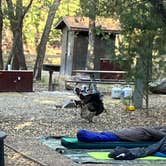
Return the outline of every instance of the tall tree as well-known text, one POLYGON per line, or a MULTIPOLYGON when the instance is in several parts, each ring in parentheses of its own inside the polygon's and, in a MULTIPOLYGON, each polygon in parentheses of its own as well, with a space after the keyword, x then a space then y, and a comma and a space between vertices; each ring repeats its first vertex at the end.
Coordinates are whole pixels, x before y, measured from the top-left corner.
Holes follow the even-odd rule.
POLYGON ((89 2, 89 33, 88 48, 87 52, 86 67, 89 69, 94 69, 94 64, 95 56, 94 52, 95 40, 95 30, 96 24, 95 26, 96 16, 96 5, 97 1, 95 0, 89 0, 88 4, 89 2))
POLYGON ((53 22, 55 14, 57 10, 60 3, 60 0, 54 0, 51 6, 50 6, 47 19, 44 29, 40 42, 37 49, 37 57, 35 62, 34 71, 34 79, 37 80, 41 80, 41 75, 42 67, 45 55, 46 50, 46 46, 49 36, 53 22))
POLYGON ((12 0, 6 0, 8 8, 8 13, 7 11, 8 17, 10 21, 11 30, 13 34, 13 43, 10 55, 9 56, 6 67, 7 67, 8 64, 12 64, 12 68, 15 69, 17 69, 26 70, 27 68, 25 60, 25 57, 23 49, 23 42, 22 38, 23 22, 24 18, 30 7, 33 1, 34 0, 29 0, 29 2, 27 6, 23 6, 23 1, 21 0, 16 0, 15 6, 12 0))
POLYGON ((88 47, 86 61, 86 68, 89 69, 94 69, 95 67, 95 60, 96 58, 94 52, 95 41, 95 37, 96 33, 95 35, 96 23, 95 25, 96 19, 98 6, 99 0, 80 0, 80 4, 82 12, 82 15, 85 16, 89 17, 89 30, 88 47))
POLYGON ((4 69, 3 68, 3 61, 2 48, 2 37, 3 23, 3 18, 2 5, 2 0, 0 0, 0 70, 4 69))
POLYGON ((164 48, 166 43, 164 42, 163 41, 163 45, 157 46, 159 41, 162 37, 163 38, 160 34, 161 34, 165 31, 164 28, 162 20, 159 16, 155 9, 151 4, 146 1, 125 1, 123 4, 120 0, 118 4, 122 7, 118 6, 120 12, 119 13, 122 26, 123 30, 123 37, 125 38, 125 42, 121 45, 126 47, 123 47, 123 54, 125 49, 128 50, 127 53, 130 59, 131 59, 132 56, 132 62, 137 61, 136 65, 132 65, 133 72, 134 70, 134 75, 130 72, 129 73, 134 76, 135 83, 135 85, 134 102, 137 108, 142 108, 143 104, 143 96, 145 97, 146 105, 147 108, 148 106, 148 84, 152 79, 152 74, 153 62, 156 54, 159 54, 159 47, 163 47, 164 48), (129 10, 122 11, 123 7, 129 10), (128 44, 124 43, 127 42, 128 44))
MULTIPOLYGON (((36 54, 37 50, 37 47, 40 41, 47 18, 49 8, 52 4, 53 0, 35 0, 35 4, 34 2, 31 7, 24 20, 24 26, 23 31, 26 43, 24 43, 28 51, 33 54, 36 54)), ((73 16, 79 8, 79 0, 64 0, 62 1, 61 1, 57 11, 55 15, 53 24, 57 22, 58 21, 60 17, 70 14, 70 16, 73 16)), ((54 47, 56 41, 59 40, 60 42, 61 32, 61 31, 54 28, 52 28, 50 34, 49 33, 49 38, 47 44, 47 48, 50 46, 54 46, 52 48, 54 47)), ((46 50, 46 55, 49 54, 53 54, 54 50, 52 49, 47 49, 46 50)))
POLYGON ((119 19, 121 23, 122 33, 122 40, 119 45, 115 59, 119 60, 123 59, 127 59, 127 64, 129 69, 128 74, 130 78, 135 81, 134 104, 135 102, 136 107, 141 108, 143 103, 143 97, 146 96, 146 105, 148 105, 148 85, 149 81, 153 78, 152 71, 154 67, 154 62, 156 57, 160 59, 160 54, 166 54, 166 42, 164 38, 165 31, 165 25, 164 27, 166 17, 165 2, 162 0, 150 0, 146 1, 142 0, 137 1, 133 0, 128 1, 124 0, 100 0, 102 8, 100 15, 109 16, 113 16, 119 19))

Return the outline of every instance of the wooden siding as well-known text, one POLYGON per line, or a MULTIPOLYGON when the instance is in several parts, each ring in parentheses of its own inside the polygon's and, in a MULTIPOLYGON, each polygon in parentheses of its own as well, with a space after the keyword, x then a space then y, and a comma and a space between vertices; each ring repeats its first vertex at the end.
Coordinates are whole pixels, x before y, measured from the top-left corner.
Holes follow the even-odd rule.
POLYGON ((78 70, 85 69, 86 60, 87 54, 88 38, 88 33, 81 33, 77 34, 76 32, 74 43, 73 58, 73 70, 78 70))
MULTIPOLYGON (((87 53, 88 43, 88 31, 84 31, 76 30, 73 29, 72 22, 69 23, 72 25, 66 24, 66 17, 65 19, 58 23, 56 29, 61 28, 62 30, 62 48, 61 65, 61 69, 60 74, 65 75, 72 75, 72 70, 78 70, 85 69, 87 53)), ((108 44, 107 41, 103 40, 102 36, 96 36, 95 43, 94 54, 95 52, 95 66, 94 66, 96 70, 100 70, 100 59, 103 58, 109 58, 110 54, 114 54, 115 38, 117 29, 119 32, 119 26, 115 25, 116 28, 114 29, 115 31, 111 33, 111 31, 109 31, 110 35, 110 38, 112 42, 108 44)), ((110 25, 116 22, 112 22, 110 25)), ((106 31, 104 33, 108 34, 106 31)), ((78 24, 77 21, 76 24, 78 24)))
MULTIPOLYGON (((73 61, 73 65, 72 69, 75 70, 83 70, 85 69, 86 61, 87 52, 88 42, 88 33, 82 32, 78 33, 75 33, 74 40, 73 61)), ((96 36, 95 45, 95 57, 96 55, 95 62, 95 69, 100 70, 100 59, 103 58, 108 58, 108 49, 110 50, 109 53, 111 52, 114 53, 114 50, 109 49, 112 47, 107 43, 107 42, 100 37, 98 36, 96 36)), ((111 48, 114 48, 115 35, 111 35, 110 37, 112 40, 113 47, 111 48)))

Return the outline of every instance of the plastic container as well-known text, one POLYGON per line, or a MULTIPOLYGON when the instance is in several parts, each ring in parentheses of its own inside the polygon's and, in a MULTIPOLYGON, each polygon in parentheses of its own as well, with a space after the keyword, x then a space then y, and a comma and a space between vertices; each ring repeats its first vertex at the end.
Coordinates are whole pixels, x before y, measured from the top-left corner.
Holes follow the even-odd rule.
POLYGON ((135 111, 135 106, 133 105, 128 105, 130 106, 126 106, 125 109, 125 110, 130 111, 135 111))
POLYGON ((8 69, 7 67, 8 71, 10 71, 12 67, 10 66, 12 65, 8 64, 8 69))
POLYGON ((121 97, 122 90, 120 86, 121 85, 116 84, 112 89, 112 93, 111 94, 113 99, 120 99, 121 97))
POLYGON ((131 89, 130 85, 126 85, 122 90, 121 95, 123 98, 131 98, 132 96, 132 87, 131 89))

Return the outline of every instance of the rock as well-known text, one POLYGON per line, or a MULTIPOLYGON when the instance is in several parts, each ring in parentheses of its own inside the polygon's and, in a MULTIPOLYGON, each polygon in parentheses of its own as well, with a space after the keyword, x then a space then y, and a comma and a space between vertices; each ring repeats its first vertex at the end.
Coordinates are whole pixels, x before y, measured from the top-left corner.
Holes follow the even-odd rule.
POLYGON ((160 79, 153 82, 149 83, 150 91, 153 93, 162 94, 166 94, 166 78, 162 78, 164 79, 160 79))
POLYGON ((68 100, 63 104, 62 108, 76 108, 76 106, 75 101, 71 99, 72 100, 68 100))

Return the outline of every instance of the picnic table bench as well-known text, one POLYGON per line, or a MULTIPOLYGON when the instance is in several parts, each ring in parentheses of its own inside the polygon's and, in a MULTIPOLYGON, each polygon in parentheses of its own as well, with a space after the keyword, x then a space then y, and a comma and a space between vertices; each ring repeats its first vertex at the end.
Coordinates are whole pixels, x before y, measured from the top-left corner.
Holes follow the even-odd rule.
POLYGON ((76 74, 80 73, 81 74, 85 74, 90 76, 90 78, 89 79, 85 78, 81 77, 83 78, 76 79, 74 80, 70 79, 66 79, 65 81, 65 85, 67 85, 69 83, 76 83, 74 84, 83 83, 92 83, 96 85, 97 84, 117 84, 115 83, 122 84, 126 84, 126 81, 123 79, 102 79, 96 78, 96 75, 103 73, 114 74, 124 74, 128 72, 124 71, 111 71, 95 70, 73 70, 73 73, 76 74))

